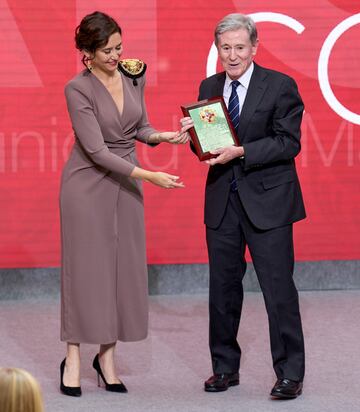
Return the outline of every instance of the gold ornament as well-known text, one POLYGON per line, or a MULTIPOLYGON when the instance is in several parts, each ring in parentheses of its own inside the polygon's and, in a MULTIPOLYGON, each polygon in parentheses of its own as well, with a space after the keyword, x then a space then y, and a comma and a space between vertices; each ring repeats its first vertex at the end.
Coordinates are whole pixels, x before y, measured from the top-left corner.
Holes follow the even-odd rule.
POLYGON ((137 83, 136 79, 140 77, 145 73, 147 65, 142 61, 138 59, 124 59, 119 61, 119 65, 118 66, 120 71, 125 75, 133 79, 133 83, 136 87, 137 83))

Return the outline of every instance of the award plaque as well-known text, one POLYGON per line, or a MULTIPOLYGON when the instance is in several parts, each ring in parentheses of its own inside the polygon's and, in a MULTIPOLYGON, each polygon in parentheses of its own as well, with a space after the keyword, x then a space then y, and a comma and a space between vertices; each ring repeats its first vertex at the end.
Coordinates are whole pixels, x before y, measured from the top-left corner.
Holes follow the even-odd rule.
POLYGON ((191 117, 195 125, 188 130, 193 144, 200 161, 206 160, 218 156, 210 153, 213 150, 231 145, 240 146, 239 141, 235 132, 226 107, 223 97, 215 97, 217 98, 207 99, 191 104, 181 106, 184 116, 191 117))

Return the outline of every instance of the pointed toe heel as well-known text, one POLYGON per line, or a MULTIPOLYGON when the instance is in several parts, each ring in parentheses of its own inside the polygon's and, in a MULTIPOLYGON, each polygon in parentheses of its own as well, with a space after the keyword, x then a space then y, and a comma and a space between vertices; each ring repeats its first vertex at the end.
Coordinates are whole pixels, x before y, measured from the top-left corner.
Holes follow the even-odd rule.
POLYGON ((101 386, 100 381, 100 376, 105 385, 105 389, 108 391, 113 392, 123 393, 127 393, 128 391, 126 387, 123 383, 108 384, 104 376, 100 366, 99 359, 99 355, 97 354, 94 359, 93 362, 93 367, 96 371, 97 373, 97 377, 98 387, 100 387, 101 386))
POLYGON ((63 378, 65 366, 66 358, 61 362, 60 369, 60 391, 65 395, 75 397, 80 397, 82 393, 80 385, 79 387, 69 387, 64 385, 63 382, 63 378))

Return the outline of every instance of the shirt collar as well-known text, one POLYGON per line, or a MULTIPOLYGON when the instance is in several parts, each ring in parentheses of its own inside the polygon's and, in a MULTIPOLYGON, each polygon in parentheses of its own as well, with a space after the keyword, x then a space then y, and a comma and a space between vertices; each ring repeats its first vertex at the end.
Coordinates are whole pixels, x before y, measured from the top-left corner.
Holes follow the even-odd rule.
MULTIPOLYGON (((247 69, 245 73, 237 79, 246 90, 248 89, 251 77, 254 70, 254 63, 252 62, 248 69, 247 69)), ((231 87, 231 83, 233 80, 229 77, 227 73, 226 74, 226 78, 224 88, 227 89, 231 87)))

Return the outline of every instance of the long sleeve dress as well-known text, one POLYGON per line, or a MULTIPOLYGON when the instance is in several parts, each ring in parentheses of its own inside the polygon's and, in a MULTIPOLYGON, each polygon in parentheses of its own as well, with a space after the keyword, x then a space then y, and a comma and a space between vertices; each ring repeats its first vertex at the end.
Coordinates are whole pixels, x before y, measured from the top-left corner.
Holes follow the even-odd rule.
POLYGON ((62 174, 60 196, 60 206, 62 249, 61 293, 61 341, 103 344, 118 341, 136 341, 146 337, 148 324, 148 292, 142 188, 141 182, 129 177, 134 167, 138 165, 135 148, 135 139, 145 143, 150 135, 156 131, 149 125, 144 100, 144 76, 140 77, 134 86, 132 79, 122 74, 124 99, 123 112, 120 113, 110 93, 95 75, 85 69, 64 87, 68 109, 75 135, 75 142, 62 174))

